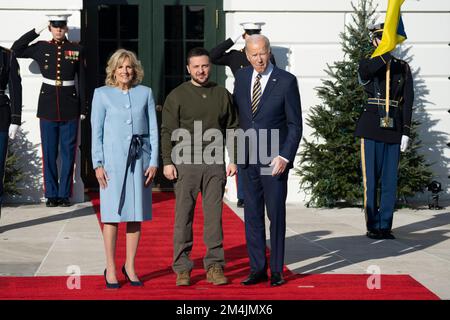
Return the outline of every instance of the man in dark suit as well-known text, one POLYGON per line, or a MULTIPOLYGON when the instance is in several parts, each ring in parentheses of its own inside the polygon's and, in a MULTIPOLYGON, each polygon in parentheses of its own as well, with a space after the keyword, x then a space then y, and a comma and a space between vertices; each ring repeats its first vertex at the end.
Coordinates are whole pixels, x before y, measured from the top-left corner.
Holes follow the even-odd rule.
MULTIPOLYGON (((245 40, 250 36, 254 34, 260 34, 262 25, 264 25, 264 22, 245 22, 240 24, 244 29, 244 33, 241 32, 233 38, 229 38, 210 50, 210 59, 213 64, 228 66, 232 72, 234 77, 235 77, 237 71, 243 68, 251 65, 247 58, 245 48, 238 50, 228 50, 238 42, 241 38, 245 40)), ((237 199, 238 197, 237 207, 244 208, 244 194, 241 176, 238 174, 236 175, 237 181, 237 199)), ((270 60, 273 65, 276 65, 275 59, 272 54, 270 60)))
POLYGON ((84 93, 85 84, 84 80, 85 66, 82 47, 77 43, 69 41, 66 37, 68 31, 67 19, 70 14, 61 14, 59 15, 49 15, 49 21, 45 25, 39 26, 28 32, 13 43, 12 50, 16 53, 18 58, 33 58, 38 64, 43 77, 43 82, 40 90, 37 115, 40 119, 41 136, 43 159, 45 196, 47 200, 46 205, 50 207, 61 206, 66 207, 71 205, 69 198, 72 194, 73 176, 74 165, 77 148, 77 142, 79 119, 84 119, 87 113, 86 103, 84 93), (39 41, 31 44, 46 27, 51 32, 53 39, 48 41, 39 41), (59 153, 61 160, 60 174, 58 172, 57 161, 59 153), (78 91, 76 87, 76 75, 78 84, 78 91))
POLYGON ((267 212, 270 223, 271 257, 270 255, 271 286, 278 286, 284 283, 282 273, 284 262, 287 184, 289 171, 293 166, 302 133, 302 122, 300 96, 296 77, 288 72, 280 69, 270 62, 271 52, 269 39, 262 35, 252 35, 246 41, 246 55, 252 66, 244 68, 237 72, 234 91, 234 102, 239 111, 239 123, 246 136, 255 136, 244 148, 238 143, 238 159, 240 172, 243 178, 244 192, 246 203, 244 209, 247 249, 249 254, 251 273, 241 284, 250 285, 268 280, 267 271, 264 207, 267 207, 267 212))

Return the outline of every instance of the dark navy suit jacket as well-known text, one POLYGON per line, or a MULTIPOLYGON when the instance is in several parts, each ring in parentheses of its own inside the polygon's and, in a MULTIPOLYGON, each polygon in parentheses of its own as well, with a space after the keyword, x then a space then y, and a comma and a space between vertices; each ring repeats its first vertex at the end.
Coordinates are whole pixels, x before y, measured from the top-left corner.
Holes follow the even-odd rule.
MULTIPOLYGON (((271 130, 278 129, 279 133, 279 155, 289 160, 288 168, 292 168, 301 138, 302 134, 302 121, 300 95, 296 77, 290 73, 275 66, 266 85, 257 110, 254 116, 252 115, 251 108, 251 84, 254 67, 250 66, 237 71, 235 81, 233 97, 235 105, 239 113, 239 127, 245 131, 252 128, 259 132, 263 129, 268 129, 268 141, 260 140, 259 134, 257 139, 259 146, 265 146, 265 152, 270 154, 272 143, 278 143, 275 141, 271 141, 271 130)), ((246 154, 246 160, 245 165, 248 165, 249 158, 248 144, 245 150, 246 154)), ((257 155, 258 164, 269 164, 267 163, 261 163, 259 155, 257 155)), ((276 153, 272 158, 278 155, 276 153)))

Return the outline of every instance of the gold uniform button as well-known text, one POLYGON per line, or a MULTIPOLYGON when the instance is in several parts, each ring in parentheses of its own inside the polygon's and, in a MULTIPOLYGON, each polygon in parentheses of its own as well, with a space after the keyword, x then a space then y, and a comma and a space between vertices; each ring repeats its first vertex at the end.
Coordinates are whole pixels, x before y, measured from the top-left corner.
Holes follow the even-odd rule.
POLYGON ((61 52, 58 52, 58 55, 61 55, 61 52))
POLYGON ((60 64, 57 64, 57 67, 60 67, 60 64))

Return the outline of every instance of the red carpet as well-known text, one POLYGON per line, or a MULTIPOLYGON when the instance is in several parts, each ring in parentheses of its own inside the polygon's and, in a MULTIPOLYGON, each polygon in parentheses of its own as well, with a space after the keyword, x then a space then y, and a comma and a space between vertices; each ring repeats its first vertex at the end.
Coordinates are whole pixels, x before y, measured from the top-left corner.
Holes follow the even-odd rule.
MULTIPOLYGON (((382 275, 381 282, 382 288, 378 290, 369 290, 366 285, 368 275, 344 275, 330 274, 296 275, 286 270, 285 277, 288 282, 283 287, 271 288, 267 283, 249 287, 241 286, 240 282, 249 272, 245 243, 244 224, 226 204, 223 217, 225 254, 227 262, 226 275, 231 281, 230 285, 218 287, 207 283, 202 265, 202 256, 205 251, 202 238, 202 227, 203 221, 201 205, 196 208, 194 228, 194 248, 191 255, 196 264, 192 274, 192 287, 175 287, 175 275, 171 269, 174 204, 174 197, 172 193, 154 193, 153 220, 143 223, 142 236, 137 258, 136 270, 145 284, 145 288, 134 288, 126 284, 122 275, 118 275, 123 287, 118 290, 105 290, 103 276, 81 276, 81 290, 68 290, 66 284, 68 277, 0 277, 0 299, 74 299, 101 300, 105 299, 136 300, 299 300, 407 300, 415 299, 426 300, 435 300, 439 298, 408 275, 382 275)), ((117 266, 119 270, 124 262, 125 252, 125 223, 119 226, 119 235, 117 253, 117 266)), ((98 194, 91 194, 92 201, 97 214, 99 210, 98 194)))

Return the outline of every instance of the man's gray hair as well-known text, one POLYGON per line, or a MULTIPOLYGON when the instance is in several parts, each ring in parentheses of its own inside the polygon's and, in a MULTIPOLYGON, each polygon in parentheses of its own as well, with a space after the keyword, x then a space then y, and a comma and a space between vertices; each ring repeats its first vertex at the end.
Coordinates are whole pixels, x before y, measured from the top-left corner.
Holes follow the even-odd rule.
POLYGON ((259 34, 253 34, 255 35, 250 35, 246 40, 246 48, 249 43, 256 43, 260 41, 264 41, 265 47, 268 51, 271 51, 270 41, 269 40, 266 36, 259 34))

